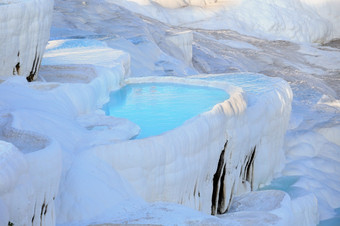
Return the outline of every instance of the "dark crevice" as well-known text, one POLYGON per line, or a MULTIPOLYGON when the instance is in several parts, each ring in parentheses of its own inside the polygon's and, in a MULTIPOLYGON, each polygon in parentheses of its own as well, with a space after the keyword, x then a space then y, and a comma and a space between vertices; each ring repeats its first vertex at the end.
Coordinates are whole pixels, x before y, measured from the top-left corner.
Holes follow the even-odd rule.
POLYGON ((32 217, 32 221, 31 219, 32 225, 33 226, 34 224, 35 215, 36 209, 36 204, 35 202, 34 209, 34 215, 32 217))
POLYGON ((194 198, 196 196, 197 182, 198 181, 196 181, 193 194, 194 198))
POLYGON ((44 212, 45 206, 45 202, 44 202, 41 208, 40 220, 42 221, 42 217, 44 212))
POLYGON ((226 166, 224 163, 223 172, 220 181, 219 195, 218 202, 218 206, 217 213, 219 214, 223 214, 225 211, 224 207, 225 205, 225 201, 226 191, 224 183, 226 171, 226 166))
POLYGON ((20 62, 18 62, 15 67, 16 69, 17 74, 19 75, 20 73, 20 62))
POLYGON ((228 141, 227 140, 221 153, 220 156, 217 167, 217 169, 213 177, 213 187, 212 196, 211 215, 216 215, 218 207, 219 209, 218 202, 223 201, 221 200, 225 197, 220 197, 220 187, 221 183, 220 183, 222 171, 225 167, 225 152, 227 145, 228 141))
POLYGON ((46 215, 47 207, 46 201, 46 197, 44 197, 44 201, 41 208, 40 219, 40 226, 42 226, 43 222, 43 215, 46 215))
POLYGON ((248 157, 246 157, 246 164, 244 170, 244 174, 242 179, 244 182, 244 180, 249 182, 251 187, 251 190, 253 190, 253 178, 254 172, 253 174, 254 168, 254 162, 256 151, 256 145, 248 159, 248 157))
MULTIPOLYGON (((211 214, 214 215, 219 214, 223 214, 228 211, 230 207, 235 187, 235 180, 232 186, 228 200, 226 200, 226 190, 225 180, 227 172, 227 167, 225 161, 225 155, 228 141, 224 144, 224 148, 221 152, 216 171, 213 177, 213 186, 212 197, 211 214)), ((246 155, 244 160, 244 164, 240 171, 240 176, 243 182, 249 182, 252 190, 253 190, 254 165, 256 153, 256 145, 252 151, 251 151, 250 155, 246 155)))
POLYGON ((13 75, 17 75, 15 74, 19 75, 20 73, 20 62, 18 62, 13 69, 13 75))
POLYGON ((48 206, 48 204, 46 204, 45 208, 44 215, 46 215, 48 206))
POLYGON ((34 80, 34 77, 38 72, 40 64, 40 57, 38 55, 38 47, 37 45, 36 50, 35 57, 33 62, 31 71, 30 72, 29 76, 26 77, 27 81, 30 82, 34 80))

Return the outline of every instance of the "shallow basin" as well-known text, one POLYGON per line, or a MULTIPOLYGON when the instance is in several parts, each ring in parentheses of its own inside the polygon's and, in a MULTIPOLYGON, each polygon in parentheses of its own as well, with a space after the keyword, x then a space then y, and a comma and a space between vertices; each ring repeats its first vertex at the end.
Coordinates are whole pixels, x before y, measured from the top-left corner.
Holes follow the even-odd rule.
POLYGON ((169 83, 134 83, 126 85, 117 91, 110 93, 110 101, 103 106, 107 115, 124 118, 128 119, 141 127, 141 132, 136 138, 138 139, 158 135, 175 128, 179 126, 189 119, 201 113, 211 110, 213 106, 224 101, 229 98, 229 94, 222 89, 203 86, 169 83))

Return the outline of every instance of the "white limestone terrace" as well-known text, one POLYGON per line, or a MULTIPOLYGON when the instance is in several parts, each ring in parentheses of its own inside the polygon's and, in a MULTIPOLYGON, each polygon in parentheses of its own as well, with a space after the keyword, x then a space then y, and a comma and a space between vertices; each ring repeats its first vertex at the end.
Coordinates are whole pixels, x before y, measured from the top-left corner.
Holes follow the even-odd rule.
MULTIPOLYGON (((235 8, 229 8, 234 12, 221 10, 220 17, 209 17, 210 7, 188 7, 171 10, 170 20, 178 20, 180 27, 163 24, 130 11, 147 9, 136 4, 122 8, 110 3, 106 0, 88 0, 83 2, 76 0, 62 1, 56 0, 53 23, 52 36, 55 40, 59 37, 90 38, 104 40, 111 48, 120 49, 131 55, 131 76, 171 75, 183 76, 201 73, 253 72, 265 74, 271 77, 280 77, 288 81, 294 92, 293 110, 288 132, 285 137, 286 165, 280 176, 300 176, 299 181, 291 187, 298 188, 300 193, 315 195, 317 199, 318 211, 311 216, 304 216, 305 225, 314 225, 307 220, 320 217, 320 220, 337 220, 328 218, 339 217, 339 174, 337 169, 339 163, 338 146, 329 141, 332 135, 338 142, 336 128, 339 123, 339 79, 339 49, 320 45, 291 43, 298 39, 323 42, 336 37, 337 28, 324 20, 320 20, 320 16, 325 17, 339 15, 338 0, 313 0, 303 1, 313 3, 317 11, 306 11, 300 7, 301 0, 283 1, 234 1, 240 4, 235 8), (183 30, 183 24, 187 27, 196 27, 184 23, 191 15, 196 16, 206 15, 212 20, 204 20, 206 30, 194 29, 192 44, 192 62, 195 68, 188 70, 183 63, 169 58, 170 46, 159 48, 159 44, 169 30, 175 33, 183 30), (267 33, 281 31, 283 36, 290 37, 287 41, 271 40, 267 33), (243 25, 251 29, 250 33, 259 27, 270 28, 257 30, 258 37, 243 35, 243 25), (224 29, 213 31, 209 30, 219 27, 224 29), (184 17, 179 11, 187 11, 184 17), (327 140, 323 135, 327 134, 327 140)), ((117 208, 110 212, 124 213, 120 219, 119 213, 105 222, 152 222, 166 224, 191 221, 193 215, 197 217, 201 213, 189 215, 182 206, 152 204, 127 213, 117 208)), ((256 208, 260 211, 250 215, 243 211, 244 223, 251 221, 254 225, 261 221, 264 208, 256 208)), ((183 51, 190 44, 183 41, 183 51)), ((313 204, 301 200, 307 207, 313 204)), ((204 25, 199 19, 195 25, 204 25)), ((132 1, 115 1, 119 4, 132 1)), ((152 12, 146 10, 148 16, 152 16, 152 12)), ((301 213, 308 208, 300 208, 301 213)))
POLYGON ((163 0, 108 0, 108 2, 116 4, 135 12, 158 20, 171 25, 190 28, 213 30, 222 30, 229 29, 245 34, 268 38, 269 36, 274 39, 293 40, 299 42, 311 42, 324 43, 339 38, 339 16, 340 3, 336 0, 278 0, 274 2, 265 0, 185 0, 175 0, 171 1, 163 0))
MULTIPOLYGON (((118 59, 114 66, 110 65, 103 67, 92 65, 79 65, 78 70, 93 70, 92 75, 102 75, 98 78, 92 77, 90 82, 84 85, 79 78, 79 83, 71 85, 67 83, 63 86, 56 82, 39 82, 28 84, 24 77, 11 77, 0 84, 2 96, 0 101, 1 109, 1 129, 0 133, 1 147, 0 168, 1 166, 0 202, 1 218, 0 225, 6 225, 10 222, 16 225, 56 225, 56 215, 54 201, 57 196, 62 169, 67 169, 67 161, 76 145, 79 127, 74 118, 82 113, 92 111, 100 106, 103 102, 97 105, 97 101, 103 101, 108 95, 109 91, 118 85, 125 72, 123 65, 118 59)), ((123 120, 116 124, 123 129, 127 126, 126 133, 122 139, 128 139, 138 133, 138 127, 123 120)), ((78 135, 88 141, 84 136, 95 137, 94 133, 87 132, 86 128, 80 127, 84 130, 78 135)), ((111 50, 108 54, 111 58, 115 54, 119 57, 125 57, 123 52, 111 50)), ((96 51, 92 51, 91 63, 95 63, 96 51)), ((72 68, 76 75, 75 65, 79 59, 75 58, 72 68)), ((57 75, 61 66, 55 65, 54 71, 57 75)), ((62 80, 66 82, 67 74, 62 80)), ((89 55, 83 50, 84 55, 89 55)), ((64 65, 65 69, 69 65, 64 65)), ((110 122, 115 121, 111 118, 110 122)))
MULTIPOLYGON (((26 193, 16 193, 17 201, 9 202, 9 187, 20 189, 26 186, 49 186, 56 201, 56 217, 48 221, 40 220, 42 225, 53 225, 51 220, 56 220, 58 225, 82 225, 92 223, 155 223, 164 222, 164 215, 179 216, 183 210, 186 217, 167 219, 166 223, 213 222, 218 224, 242 222, 245 218, 225 215, 221 219, 208 214, 222 214, 230 208, 234 196, 256 189, 261 185, 268 183, 283 167, 284 155, 282 148, 283 137, 287 127, 290 115, 292 94, 288 84, 281 79, 275 79, 262 76, 258 77, 269 84, 261 95, 253 95, 251 87, 244 89, 222 81, 210 81, 200 78, 153 77, 124 79, 129 73, 129 56, 124 52, 112 49, 98 41, 88 40, 54 40, 49 43, 39 76, 39 81, 28 83, 21 77, 10 78, 0 84, 1 115, 8 115, 5 127, 31 134, 39 138, 43 133, 49 143, 31 148, 38 151, 26 153, 19 144, 26 137, 14 134, 16 142, 9 139, 19 150, 8 143, 2 143, 14 155, 20 155, 22 160, 30 153, 36 153, 34 162, 27 161, 26 165, 34 172, 42 160, 44 166, 51 166, 42 172, 38 171, 34 174, 39 180, 19 180, 24 171, 23 166, 15 168, 18 164, 9 164, 14 170, 1 171, 4 177, 8 177, 8 172, 17 172, 11 181, 0 188, 0 216, 6 216, 5 221, 20 225, 32 224, 32 218, 42 217, 31 214, 33 210, 44 214, 46 206, 44 199, 37 201, 39 205, 35 208, 34 201, 26 202, 25 208, 32 210, 20 212, 20 218, 13 210, 23 204, 20 200, 39 196, 37 190, 32 189, 30 196, 26 193), (138 126, 127 120, 106 116, 99 109, 108 99, 110 91, 117 89, 125 83, 152 82, 169 82, 223 87, 230 94, 230 98, 212 109, 189 120, 179 127, 158 136, 137 140, 128 140, 140 132, 138 126), (55 171, 52 177, 48 174, 49 170, 62 168, 61 176, 55 171), (154 212, 154 217, 149 218, 147 209, 154 212), (45 146, 55 151, 44 151, 45 146), (55 189, 60 178, 60 189, 55 189), (54 178, 53 186, 47 184, 54 178), (60 148, 62 153, 62 160, 60 160, 60 148), (195 210, 204 212, 198 214, 195 210), (97 127, 102 130, 92 129, 97 127)), ((266 209, 271 222, 277 224, 295 222, 302 217, 291 209, 290 197, 283 192, 278 192, 276 203, 266 209)), ((7 162, 8 155, 1 155, 1 162, 7 162)), ((47 210, 54 209, 53 202, 49 202, 47 210)), ((263 195, 272 195, 264 190, 263 195)), ((240 76, 240 83, 246 77, 240 76)), ((7 165, 1 167, 6 169, 7 165)))
POLYGON ((13 115, 1 116, 6 121, 2 127, 0 139, 0 199, 0 225, 6 225, 13 222, 16 225, 55 225, 56 221, 55 204, 55 199, 59 189, 59 185, 62 167, 61 149, 58 143, 40 134, 16 128, 16 124, 21 118, 17 122, 15 115, 17 113, 12 112, 13 115))
POLYGON ((0 75, 3 79, 9 76, 17 75, 21 75, 26 77, 29 82, 36 79, 46 44, 49 39, 51 26, 54 1, 52 0, 23 0, 7 1, 0 1, 0 47, 1 51, 0 58, 0 75))
MULTIPOLYGON (((280 170, 284 161, 284 154, 281 148, 285 131, 289 120, 292 96, 291 91, 287 83, 280 79, 273 79, 271 90, 268 90, 268 96, 263 95, 248 109, 247 98, 241 89, 223 83, 177 78, 168 78, 152 77, 150 78, 141 78, 129 79, 127 83, 154 82, 167 82, 222 86, 227 90, 231 97, 223 103, 217 105, 210 111, 189 120, 180 127, 155 137, 94 147, 88 151, 109 164, 131 183, 140 196, 149 202, 162 201, 179 203, 204 212, 214 214, 226 212, 234 195, 255 189, 271 180, 275 172, 280 170), (273 159, 270 163, 266 162, 267 158, 273 159)), ((94 192, 89 190, 88 195, 94 192)))

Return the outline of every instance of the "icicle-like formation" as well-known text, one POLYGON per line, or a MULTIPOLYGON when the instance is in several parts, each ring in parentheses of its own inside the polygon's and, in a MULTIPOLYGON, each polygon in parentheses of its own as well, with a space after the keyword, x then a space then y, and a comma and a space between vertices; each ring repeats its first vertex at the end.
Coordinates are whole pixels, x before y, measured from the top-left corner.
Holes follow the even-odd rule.
POLYGON ((23 1, 18 0, 14 1, 10 1, 0 4, 0 47, 1 51, 0 58, 0 76, 22 75, 26 77, 28 81, 32 81, 36 78, 47 42, 49 38, 53 9, 53 0, 33 0, 23 1))

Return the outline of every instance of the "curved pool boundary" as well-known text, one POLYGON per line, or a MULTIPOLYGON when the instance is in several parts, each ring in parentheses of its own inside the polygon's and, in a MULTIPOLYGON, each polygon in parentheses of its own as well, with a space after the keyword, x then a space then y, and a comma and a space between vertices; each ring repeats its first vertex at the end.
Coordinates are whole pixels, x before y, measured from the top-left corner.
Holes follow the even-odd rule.
MULTIPOLYGON (((180 122, 171 128, 165 129, 151 135, 145 135, 145 133, 141 136, 137 136, 136 140, 137 139, 145 139, 146 137, 155 136, 165 133, 180 126, 184 123, 189 120, 194 120, 195 116, 206 113, 210 111, 214 108, 218 108, 220 104, 230 98, 229 92, 231 92, 235 95, 237 93, 243 93, 241 88, 236 87, 231 85, 227 83, 221 82, 199 81, 191 79, 174 77, 154 77, 132 78, 124 80, 121 86, 122 90, 125 86, 136 85, 143 84, 148 86, 152 86, 165 85, 171 87, 172 83, 176 87, 175 85, 185 85, 189 90, 196 87, 200 89, 211 88, 210 92, 217 91, 224 96, 215 101, 205 108, 200 111, 195 112, 186 118, 187 119, 182 118, 180 122)), ((109 113, 108 109, 115 106, 113 105, 118 103, 113 98, 120 98, 115 95, 111 96, 114 102, 105 104, 103 109, 105 110, 107 114, 117 117, 123 117, 124 119, 124 113, 118 110, 118 115, 113 113, 109 113)), ((193 99, 193 101, 200 106, 200 97, 197 93, 193 98, 197 98, 196 103, 193 99)), ((191 99, 188 99, 188 104, 187 102, 183 108, 190 109, 191 99)), ((125 116, 129 119, 133 121, 138 122, 139 120, 127 113, 131 117, 125 116)), ((148 116, 143 116, 149 118, 156 117, 150 111, 148 116)), ((179 95, 175 101, 175 99, 172 101, 181 103, 181 98, 179 95)), ((144 127, 142 125, 150 129, 148 125, 142 122, 142 124, 138 126, 144 127)), ((170 110, 171 106, 163 106, 162 109, 166 108, 170 110)), ((158 120, 156 118, 153 124, 157 125, 158 120)), ((170 119, 177 116, 169 116, 169 121, 170 119)), ((181 112, 173 113, 171 114, 181 114, 181 112)), ((153 97, 157 99, 157 95, 153 97)), ((133 108, 128 110, 133 111, 133 108)), ((155 127, 156 131, 159 130, 155 127)), ((202 101, 204 98, 202 95, 202 101)), ((111 111, 115 112, 114 109, 111 111)), ((168 115, 165 113, 161 113, 163 114, 168 115)))

